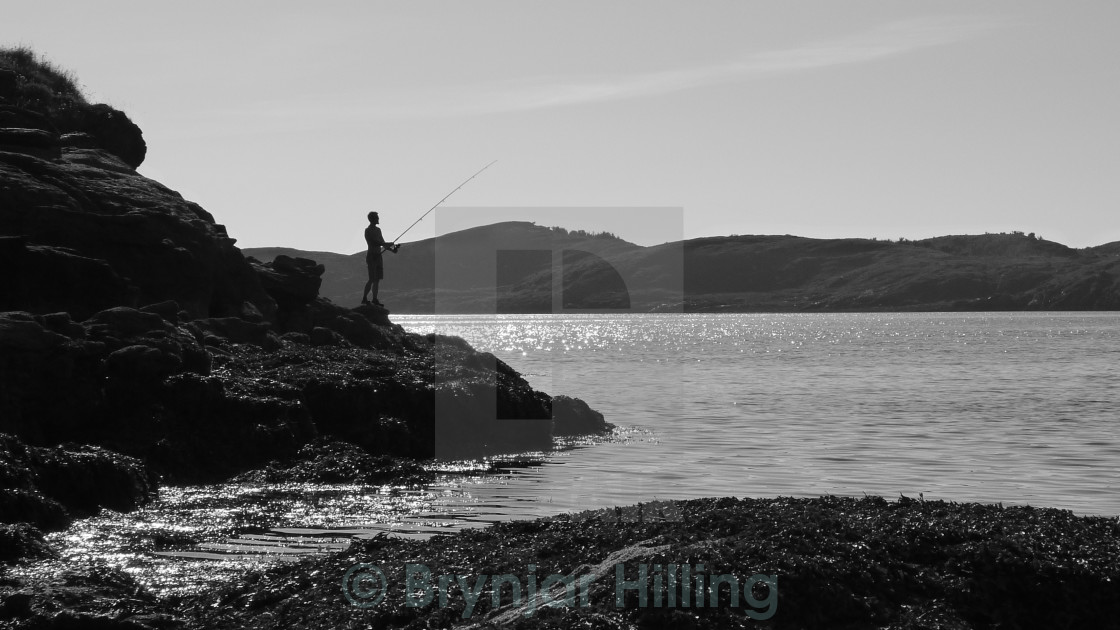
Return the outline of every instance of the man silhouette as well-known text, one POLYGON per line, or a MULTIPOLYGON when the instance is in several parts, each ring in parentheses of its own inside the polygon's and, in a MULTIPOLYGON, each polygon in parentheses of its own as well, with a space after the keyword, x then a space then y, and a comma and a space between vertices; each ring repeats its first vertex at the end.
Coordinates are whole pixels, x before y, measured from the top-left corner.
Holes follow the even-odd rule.
POLYGON ((368 275, 368 280, 364 287, 361 304, 370 304, 368 297, 372 288, 372 302, 380 306, 383 305, 377 300, 379 283, 384 276, 382 253, 386 248, 396 254, 400 245, 384 241, 382 233, 378 226, 379 217, 377 212, 369 212, 367 216, 370 224, 365 230, 364 236, 367 243, 367 250, 366 259, 368 275))

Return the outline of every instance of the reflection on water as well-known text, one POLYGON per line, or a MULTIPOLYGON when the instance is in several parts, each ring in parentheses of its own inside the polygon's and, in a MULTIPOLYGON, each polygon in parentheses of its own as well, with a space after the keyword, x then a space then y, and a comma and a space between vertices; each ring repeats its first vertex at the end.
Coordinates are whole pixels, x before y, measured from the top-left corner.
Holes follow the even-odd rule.
POLYGON ((507 520, 662 499, 720 496, 919 495, 944 500, 1016 503, 1069 509, 1086 514, 1120 515, 1120 436, 1115 423, 1120 403, 1120 313, 1001 313, 997 314, 818 314, 399 316, 400 323, 411 330, 459 335, 509 363, 539 389, 581 397, 623 430, 606 442, 549 454, 541 465, 511 467, 494 474, 452 473, 433 486, 415 489, 353 486, 224 486, 163 489, 159 502, 130 515, 103 514, 53 537, 71 560, 98 556, 128 569, 159 592, 187 592, 260 563, 339 549, 353 536, 393 535, 420 536, 507 520))
POLYGON ((378 486, 300 483, 259 485, 233 484, 161 487, 159 499, 127 515, 104 509, 98 516, 77 521, 67 530, 47 536, 53 547, 61 551, 61 559, 13 569, 15 574, 50 574, 62 567, 96 561, 122 568, 158 595, 186 595, 244 575, 247 570, 348 548, 351 540, 382 535, 407 538, 422 538, 514 519, 532 519, 578 508, 524 489, 540 482, 545 462, 559 462, 573 452, 606 443, 626 444, 650 438, 639 430, 619 430, 607 439, 574 439, 564 444, 564 449, 548 454, 532 453, 472 462, 440 462, 430 466, 438 474, 436 483, 421 487, 378 486))
POLYGON ((648 500, 718 495, 757 496, 843 494, 918 495, 949 500, 1018 503, 1064 508, 1087 514, 1120 515, 1120 435, 1114 422, 1120 403, 1120 313, 855 313, 851 314, 764 314, 413 316, 399 318, 408 329, 458 335, 505 360, 539 389, 582 397, 614 423, 649 430, 658 440, 637 447, 605 446, 572 454, 561 466, 547 467, 529 493, 567 496, 567 504, 599 506, 648 500))
MULTIPOLYGON (((106 510, 98 517, 78 521, 68 531, 50 536, 55 547, 63 550, 63 563, 72 564, 97 559, 122 568, 159 594, 187 594, 241 575, 252 567, 345 549, 353 538, 368 538, 383 532, 396 536, 413 537, 485 525, 503 519, 533 517, 533 507, 518 508, 515 500, 506 506, 491 507, 471 495, 470 488, 476 482, 492 487, 507 475, 495 474, 482 483, 481 476, 468 476, 427 488, 297 484, 259 486, 225 485, 163 488, 158 500, 140 510, 125 515, 106 510)), ((50 570, 42 565, 34 570, 50 570)))

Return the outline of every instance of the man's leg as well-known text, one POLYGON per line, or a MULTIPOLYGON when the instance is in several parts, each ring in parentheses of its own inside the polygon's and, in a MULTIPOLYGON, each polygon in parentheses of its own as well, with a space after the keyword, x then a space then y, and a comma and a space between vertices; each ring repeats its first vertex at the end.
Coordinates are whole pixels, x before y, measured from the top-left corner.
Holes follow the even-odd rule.
MULTIPOLYGON (((363 291, 361 304, 369 303, 367 297, 371 289, 375 282, 373 279, 369 279, 365 285, 363 291)), ((374 294, 376 297, 376 289, 374 294)))
POLYGON ((379 305, 381 304, 378 299, 378 292, 380 280, 369 280, 372 285, 372 302, 379 305))

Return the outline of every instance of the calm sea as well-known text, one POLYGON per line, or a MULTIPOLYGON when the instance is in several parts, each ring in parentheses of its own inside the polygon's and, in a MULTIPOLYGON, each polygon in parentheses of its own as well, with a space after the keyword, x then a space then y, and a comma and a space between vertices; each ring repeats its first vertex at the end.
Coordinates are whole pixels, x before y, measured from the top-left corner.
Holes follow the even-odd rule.
POLYGON ((493 488, 482 483, 470 491, 481 502, 518 500, 540 504, 543 513, 663 499, 724 495, 744 496, 899 495, 961 501, 999 502, 1063 508, 1086 514, 1120 515, 1120 313, 860 314, 680 314, 473 316, 401 316, 396 319, 409 330, 457 335, 508 362, 538 389, 580 397, 628 432, 629 439, 570 451, 493 488))
MULTIPOLYGON (((620 428, 609 441, 546 454, 530 466, 510 466, 497 473, 453 474, 426 488, 299 484, 168 487, 154 503, 126 515, 107 511, 50 536, 66 563, 92 558, 122 567, 158 593, 190 593, 225 580, 238 580, 250 566, 345 548, 348 539, 386 532, 414 538, 498 521, 665 499, 727 495, 751 497, 867 494, 1056 507, 1084 514, 1120 516, 1120 313, 920 314, 715 314, 483 316, 396 316, 410 330, 458 335, 509 363, 540 390, 583 398, 620 428)), ((46 565, 25 569, 49 574, 56 569, 46 565)))

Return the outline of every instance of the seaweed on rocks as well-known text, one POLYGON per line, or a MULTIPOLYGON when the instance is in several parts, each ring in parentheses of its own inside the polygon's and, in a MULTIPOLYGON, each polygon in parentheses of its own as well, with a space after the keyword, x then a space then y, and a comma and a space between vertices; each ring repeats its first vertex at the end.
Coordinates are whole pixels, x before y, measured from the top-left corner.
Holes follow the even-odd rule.
POLYGON ((0 522, 7 523, 27 522, 45 530, 62 530, 73 518, 94 514, 103 508, 127 511, 149 502, 157 495, 157 480, 140 461, 99 447, 84 445, 70 445, 52 448, 28 446, 13 436, 0 434, 0 508, 0 522))
POLYGON ((271 462, 265 467, 244 473, 234 478, 234 482, 262 484, 293 483, 310 483, 323 484, 338 483, 416 485, 433 482, 435 474, 424 468, 417 460, 383 455, 374 455, 351 443, 333 440, 321 439, 303 446, 292 460, 271 462))
POLYGON ((1120 524, 1113 518, 1079 517, 1061 510, 871 497, 859 499, 828 496, 815 499, 748 499, 720 498, 655 503, 517 522, 418 541, 375 538, 337 556, 266 571, 243 584, 181 602, 178 611, 193 623, 210 628, 323 627, 721 628, 948 628, 1120 627, 1120 524), (588 576, 586 604, 577 596, 572 606, 530 606, 527 596, 514 606, 511 589, 502 591, 498 607, 493 605, 493 583, 478 576, 515 575, 525 588, 533 578, 540 587, 549 575, 588 576), (700 592, 706 604, 699 607, 695 589, 689 605, 683 605, 679 585, 675 605, 669 606, 667 583, 656 601, 652 575, 673 565, 710 576, 700 592), (363 564, 375 565, 385 574, 384 600, 369 608, 351 604, 378 591, 367 584, 346 594, 346 571, 363 564), (775 578, 773 595, 755 585, 752 605, 741 595, 736 606, 726 586, 711 590, 712 576, 736 575, 741 584, 758 575, 775 578), (410 590, 403 571, 408 564, 425 566, 431 580, 418 573, 410 590), (441 575, 453 577, 443 606, 435 592, 441 575), (456 575, 478 592, 470 609, 456 575), (432 602, 411 606, 407 597, 428 589, 432 602), (618 605, 617 565, 630 585, 618 605), (645 605, 638 584, 643 565, 649 580, 645 605))

